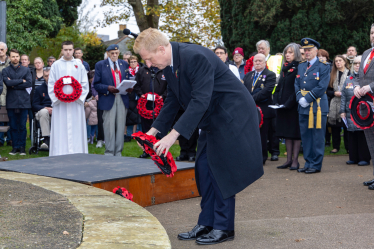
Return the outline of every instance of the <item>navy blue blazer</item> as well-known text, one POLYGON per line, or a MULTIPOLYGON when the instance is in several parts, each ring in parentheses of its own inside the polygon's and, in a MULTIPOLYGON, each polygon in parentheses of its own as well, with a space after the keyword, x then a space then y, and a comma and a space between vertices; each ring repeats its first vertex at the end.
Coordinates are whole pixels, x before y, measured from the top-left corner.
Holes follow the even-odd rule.
MULTIPOLYGON (((210 50, 199 45, 171 42, 174 73, 169 65, 164 70, 164 74, 168 83, 167 97, 159 115, 152 126, 164 134, 168 132, 180 108, 186 110, 174 126, 175 130, 188 140, 196 129, 200 128, 202 131, 198 142, 197 161, 205 146, 210 168, 222 194, 225 199, 236 194, 261 177, 264 173, 263 169, 258 115, 256 105, 249 92, 241 82, 221 60, 210 50)), ((200 190, 198 173, 196 173, 197 186, 200 190)))
MULTIPOLYGON (((115 96, 114 94, 108 91, 108 86, 115 86, 113 77, 111 69, 109 62, 109 57, 108 59, 97 62, 95 66, 94 87, 96 91, 97 91, 99 95, 98 108, 101 110, 110 110, 114 104, 115 96)), ((129 68, 128 63, 118 58, 118 62, 122 77, 122 80, 129 79, 129 73, 127 69, 129 68)), ((129 99, 128 95, 121 95, 124 104, 126 108, 129 108, 129 99)))

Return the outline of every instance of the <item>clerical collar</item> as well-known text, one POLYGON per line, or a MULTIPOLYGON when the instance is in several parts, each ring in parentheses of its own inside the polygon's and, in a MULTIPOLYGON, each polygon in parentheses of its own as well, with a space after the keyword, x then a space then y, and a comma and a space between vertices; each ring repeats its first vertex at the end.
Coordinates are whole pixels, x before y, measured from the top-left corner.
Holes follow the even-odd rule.
POLYGON ((310 64, 311 67, 317 60, 317 57, 314 57, 311 61, 308 61, 310 64))
POLYGON ((170 43, 171 49, 171 65, 169 66, 173 67, 173 57, 172 46, 170 43))
POLYGON ((271 55, 269 53, 265 60, 266 62, 270 57, 271 55))

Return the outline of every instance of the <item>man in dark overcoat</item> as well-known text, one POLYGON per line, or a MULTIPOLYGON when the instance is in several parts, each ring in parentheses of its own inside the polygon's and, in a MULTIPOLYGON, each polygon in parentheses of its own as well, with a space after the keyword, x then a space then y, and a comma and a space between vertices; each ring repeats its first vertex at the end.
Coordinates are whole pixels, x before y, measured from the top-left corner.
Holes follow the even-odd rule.
POLYGON ((155 135, 159 132, 167 134, 181 106, 185 111, 176 123, 170 133, 154 145, 157 154, 166 153, 180 135, 188 139, 196 129, 202 129, 198 142, 197 157, 195 167, 197 187, 202 198, 201 203, 202 210, 199 216, 198 223, 190 232, 178 234, 178 238, 182 240, 189 240, 196 239, 197 244, 214 244, 234 239, 235 195, 260 178, 263 174, 258 114, 252 97, 239 80, 235 77, 227 66, 210 50, 199 45, 169 42, 165 35, 155 29, 149 28, 141 33, 135 41, 134 51, 140 55, 148 66, 154 66, 164 70, 165 76, 168 83, 168 94, 164 105, 158 117, 147 134, 155 135))
POLYGON ((276 116, 275 110, 269 107, 269 105, 273 105, 272 92, 275 86, 276 82, 276 74, 268 69, 266 67, 266 63, 264 54, 258 54, 254 56, 253 62, 255 70, 246 74, 244 78, 244 85, 252 95, 256 105, 260 107, 263 115, 263 123, 260 129, 262 147, 263 163, 264 165, 268 157, 268 148, 267 144, 269 131, 271 129, 272 121, 276 116))

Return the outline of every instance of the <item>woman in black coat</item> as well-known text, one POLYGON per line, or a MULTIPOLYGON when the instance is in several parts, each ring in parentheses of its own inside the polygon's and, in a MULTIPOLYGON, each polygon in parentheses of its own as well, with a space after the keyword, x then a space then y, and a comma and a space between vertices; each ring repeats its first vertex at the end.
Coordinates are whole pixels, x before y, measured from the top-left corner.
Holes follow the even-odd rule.
POLYGON ((286 139, 287 161, 282 165, 276 168, 283 169, 290 167, 290 170, 296 170, 299 168, 298 157, 300 149, 301 141, 299 122, 298 105, 296 101, 296 97, 294 85, 296 76, 298 71, 298 64, 302 59, 298 44, 292 43, 287 45, 283 52, 283 57, 285 61, 282 67, 280 78, 275 92, 273 97, 274 103, 285 106, 283 108, 277 109, 276 125, 277 124, 276 136, 286 139))

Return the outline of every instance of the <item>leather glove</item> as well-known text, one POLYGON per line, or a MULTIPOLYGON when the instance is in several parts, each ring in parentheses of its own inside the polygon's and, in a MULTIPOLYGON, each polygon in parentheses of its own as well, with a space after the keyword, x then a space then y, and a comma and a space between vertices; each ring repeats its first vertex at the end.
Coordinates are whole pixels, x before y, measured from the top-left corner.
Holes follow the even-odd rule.
POLYGON ((309 106, 309 104, 303 96, 299 101, 300 106, 303 106, 301 107, 305 108, 309 106))
POLYGON ((108 86, 108 91, 112 93, 117 93, 120 91, 118 89, 113 86, 108 86))

